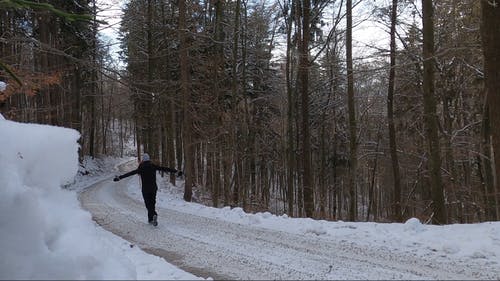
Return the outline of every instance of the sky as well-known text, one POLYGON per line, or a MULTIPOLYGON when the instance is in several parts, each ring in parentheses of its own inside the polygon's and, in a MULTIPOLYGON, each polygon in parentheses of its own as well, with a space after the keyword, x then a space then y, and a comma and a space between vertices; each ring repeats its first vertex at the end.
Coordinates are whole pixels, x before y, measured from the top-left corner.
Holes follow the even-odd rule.
MULTIPOLYGON (((161 181, 157 204, 161 222, 158 228, 147 225, 138 178, 134 176, 115 184, 111 179, 119 172, 116 166, 136 158, 132 157, 120 159, 110 157, 92 160, 86 158, 82 167, 78 162, 78 131, 45 125, 19 123, 6 120, 0 115, 0 184, 2 191, 0 198, 0 279, 211 279, 218 275, 250 279, 258 277, 296 279, 310 277, 316 279, 458 279, 464 276, 468 279, 500 279, 500 222, 486 222, 477 224, 436 226, 423 224, 415 217, 403 223, 386 223, 327 221, 273 215, 267 212, 252 214, 246 213, 240 208, 214 208, 182 201, 182 180, 175 187, 161 181), (188 255, 185 260, 191 267, 184 265, 182 269, 142 250, 152 246, 176 253, 174 260, 181 260, 180 256, 188 255), (413 258, 416 266, 385 264, 384 259, 392 256, 413 258), (183 269, 210 267, 216 270, 205 272, 198 270, 190 273, 183 269), (112 233, 126 233, 130 242, 112 233), (100 226, 93 219, 107 219, 100 226), (325 270, 325 261, 330 264, 329 270, 325 270), (335 247, 330 252, 323 247, 335 247)), ((393 263, 406 262, 395 257, 393 263)), ((137 163, 133 162, 126 169, 134 168, 137 163)))
POLYGON ((101 24, 99 30, 100 37, 104 44, 109 46, 110 54, 115 61, 118 65, 123 67, 119 58, 120 57, 119 53, 121 50, 120 43, 118 38, 121 20, 122 8, 124 4, 124 0, 98 0, 97 5, 99 8, 98 15, 98 19, 106 22, 106 24, 101 24))
MULTIPOLYGON (((385 30, 386 28, 373 20, 372 10, 375 4, 380 5, 389 5, 389 0, 377 0, 373 1, 365 1, 353 8, 354 22, 353 38, 354 56, 364 57, 374 51, 373 46, 382 47, 389 45, 389 36, 385 30)), ((100 25, 100 36, 104 43, 110 46, 110 53, 120 67, 124 67, 123 63, 119 60, 119 53, 121 50, 119 43, 118 37, 122 13, 122 8, 124 4, 124 0, 98 0, 97 4, 99 8, 98 19, 108 23, 100 25)), ((273 53, 277 59, 284 54, 284 50, 286 42, 283 40, 276 39, 276 47, 273 53)), ((326 18, 327 24, 324 28, 324 34, 327 35, 331 26, 326 18)), ((341 30, 346 24, 342 23, 341 30)))

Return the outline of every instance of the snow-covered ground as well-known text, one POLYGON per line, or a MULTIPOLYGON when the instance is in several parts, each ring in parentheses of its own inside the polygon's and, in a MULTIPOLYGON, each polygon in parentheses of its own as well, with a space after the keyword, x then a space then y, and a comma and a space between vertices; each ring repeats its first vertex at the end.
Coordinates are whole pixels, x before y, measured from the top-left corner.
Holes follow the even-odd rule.
MULTIPOLYGON (((17 123, 5 120, 0 114, 0 186, 2 193, 0 197, 0 279, 175 279, 198 279, 193 275, 185 272, 166 262, 161 258, 148 254, 121 238, 106 231, 93 222, 91 214, 81 209, 76 192, 61 188, 73 182, 78 169, 78 132, 68 129, 42 125, 17 123)), ((93 162, 86 166, 91 173, 88 177, 78 176, 76 187, 80 188, 89 185, 103 177, 102 172, 92 169, 92 164, 103 164, 98 162, 93 162)), ((109 158, 106 163, 112 164, 113 160, 109 158)), ((115 165, 109 165, 111 170, 115 165)))
MULTIPOLYGON (((484 262, 484 264, 500 267, 500 222, 488 222, 473 224, 459 224, 439 226, 422 224, 418 219, 412 218, 403 223, 344 222, 340 221, 335 222, 302 218, 290 218, 286 215, 276 216, 267 212, 254 214, 245 213, 241 208, 213 208, 194 203, 189 203, 182 200, 182 190, 173 186, 167 185, 167 187, 160 189, 158 206, 165 208, 174 209, 181 212, 234 223, 301 235, 318 237, 340 241, 355 242, 358 246, 371 247, 375 245, 386 248, 391 251, 401 251, 424 257, 426 256, 441 260, 453 259, 472 263, 478 261, 484 262)), ((129 185, 128 193, 140 200, 140 193, 137 188, 137 182, 129 185)))
MULTIPOLYGON (((430 226, 421 224, 417 219, 411 219, 403 224, 358 223, 317 221, 309 219, 273 215, 269 213, 247 214, 238 208, 232 209, 226 208, 218 209, 182 201, 182 182, 177 182, 178 188, 164 183, 167 179, 158 179, 162 184, 158 196, 159 226, 155 228, 146 223, 146 211, 142 202, 139 177, 131 177, 114 184, 109 178, 92 186, 81 193, 80 199, 83 205, 105 229, 123 237, 149 252, 164 257, 181 268, 206 278, 223 279, 287 279, 380 279, 384 280, 393 279, 450 279, 459 280, 482 279, 500 279, 500 269, 498 265, 499 241, 499 223, 487 223, 468 225, 430 226)), ((123 170, 132 170, 138 163, 132 162, 123 170)))
MULTIPOLYGON (((135 176, 116 183, 110 179, 117 173, 114 166, 132 160, 108 158, 95 161, 87 159, 85 167, 78 169, 76 140, 79 134, 72 130, 47 126, 22 124, 0 120, 0 183, 3 193, 0 199, 0 279, 194 279, 199 277, 221 279, 457 279, 500 279, 500 222, 488 222, 476 224, 436 226, 424 225, 414 218, 402 224, 332 222, 273 215, 269 213, 248 214, 239 208, 214 208, 182 201, 182 182, 178 182, 177 187, 167 184, 165 178, 158 178, 160 188, 157 198, 160 224, 156 229, 146 223, 146 212, 142 202, 139 179, 135 176), (168 259, 173 265, 158 257, 146 253, 141 249, 168 259), (82 201, 82 207, 77 200, 77 193, 82 201), (81 207, 92 211, 92 216, 81 207), (177 266, 195 274, 186 273, 177 266)), ((136 164, 133 160, 125 169, 133 169, 136 164)))

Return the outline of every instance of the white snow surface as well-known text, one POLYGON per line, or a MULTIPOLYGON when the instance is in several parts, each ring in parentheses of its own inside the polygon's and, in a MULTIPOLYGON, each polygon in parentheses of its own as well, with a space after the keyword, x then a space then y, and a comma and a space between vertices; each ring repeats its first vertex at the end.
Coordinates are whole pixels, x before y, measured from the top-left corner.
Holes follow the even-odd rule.
MULTIPOLYGON (((173 194, 175 187, 169 185, 167 189, 160 189, 158 206, 176 210, 180 212, 255 227, 301 235, 355 243, 359 246, 366 247, 382 247, 392 251, 401 251, 413 254, 420 257, 431 256, 436 259, 448 260, 447 259, 466 261, 472 263, 479 260, 486 265, 498 266, 497 274, 500 273, 500 222, 488 222, 472 224, 457 224, 440 226, 423 224, 416 218, 412 218, 403 223, 352 222, 315 220, 308 218, 291 218, 286 215, 277 216, 268 212, 253 214, 246 213, 240 208, 213 208, 194 203, 183 202, 181 190, 173 194)), ((141 195, 137 188, 137 182, 128 186, 129 194, 139 200, 141 195)), ((497 280, 500 275, 496 275, 497 280)))
MULTIPOLYGON (((174 210, 182 214, 189 214, 217 221, 224 221, 235 226, 243 225, 252 229, 293 234, 282 238, 302 237, 307 240, 320 242, 319 248, 324 247, 329 248, 328 243, 340 243, 362 256, 371 256, 380 261, 375 261, 375 266, 384 266, 383 258, 390 264, 392 258, 396 264, 408 257, 407 263, 398 265, 409 271, 399 273, 379 272, 377 268, 359 267, 354 262, 351 269, 346 268, 336 269, 335 255, 333 251, 343 251, 333 247, 329 269, 310 276, 305 279, 472 279, 500 279, 500 222, 487 222, 471 224, 456 224, 440 226, 423 224, 416 218, 412 218, 403 223, 352 222, 315 220, 307 218, 291 218, 286 215, 277 216, 268 212, 253 214, 246 213, 240 208, 213 208, 194 203, 189 203, 182 200, 182 185, 178 183, 179 188, 166 183, 159 191, 157 204, 160 208, 174 210), (410 269, 412 266, 433 269, 428 272, 410 269)), ((138 188, 139 180, 137 178, 128 183, 127 193, 137 201, 141 200, 141 194, 138 188)), ((278 251, 274 254, 276 259, 288 260, 292 258, 278 251)), ((246 253, 258 257, 263 249, 256 248, 254 253, 246 253)), ((291 274, 283 279, 303 279, 291 274)), ((242 278, 252 279, 252 274, 242 278)), ((290 255, 300 255, 291 251, 290 255)), ((315 251, 314 246, 307 250, 315 251)), ((256 239, 262 239, 257 234, 256 239)), ((296 239, 298 244, 302 240, 296 239)), ((291 241, 292 248, 295 242, 291 241)), ((216 239, 225 240, 220 237, 216 239)), ((320 265, 318 271, 322 270, 320 265)))
MULTIPOLYGON (((229 279, 500 279, 500 222, 438 226, 424 225, 416 217, 402 223, 333 222, 273 215, 268 213, 247 214, 240 208, 214 208, 182 201, 182 180, 175 186, 166 183, 166 178, 158 177, 159 189, 157 203, 160 225, 156 228, 146 223, 146 213, 141 195, 139 178, 134 176, 115 183, 111 179, 116 174, 115 165, 132 160, 108 158, 98 160, 86 159, 85 166, 78 169, 77 156, 78 132, 67 129, 31 124, 22 124, 3 120, 0 114, 0 185, 3 194, 0 198, 0 279, 195 279, 204 278, 229 279), (171 263, 143 251, 156 254, 169 260, 171 263)), ((133 161, 124 167, 127 172, 137 164, 133 161)))
POLYGON ((7 84, 5 82, 1 81, 0 82, 0 92, 5 91, 7 87, 7 84))

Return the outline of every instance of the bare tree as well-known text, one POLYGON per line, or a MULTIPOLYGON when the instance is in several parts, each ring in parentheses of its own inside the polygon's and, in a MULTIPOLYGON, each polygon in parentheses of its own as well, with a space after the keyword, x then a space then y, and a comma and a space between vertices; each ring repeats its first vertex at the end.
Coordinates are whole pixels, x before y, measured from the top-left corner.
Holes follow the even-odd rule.
POLYGON ((178 28, 180 45, 179 58, 180 62, 181 90, 183 114, 183 125, 182 136, 184 151, 184 158, 186 177, 184 195, 184 200, 190 202, 192 199, 192 188, 195 183, 195 174, 194 163, 195 159, 194 148, 192 138, 192 123, 190 106, 191 108, 191 93, 189 87, 189 63, 188 52, 189 48, 187 34, 188 36, 188 30, 186 16, 187 11, 186 6, 186 0, 179 0, 179 26, 178 28))

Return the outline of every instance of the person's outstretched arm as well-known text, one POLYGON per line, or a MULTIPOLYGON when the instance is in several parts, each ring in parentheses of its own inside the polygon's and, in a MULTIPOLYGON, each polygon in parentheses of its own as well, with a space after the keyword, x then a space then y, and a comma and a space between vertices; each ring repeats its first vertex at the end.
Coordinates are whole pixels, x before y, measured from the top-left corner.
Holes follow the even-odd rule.
POLYGON ((121 179, 134 175, 138 173, 138 169, 134 170, 125 174, 118 176, 117 176, 112 180, 116 181, 119 181, 121 179))
POLYGON ((182 177, 182 172, 172 168, 159 166, 158 165, 154 165, 155 169, 160 171, 172 173, 176 173, 176 175, 180 177, 181 175, 182 177))

